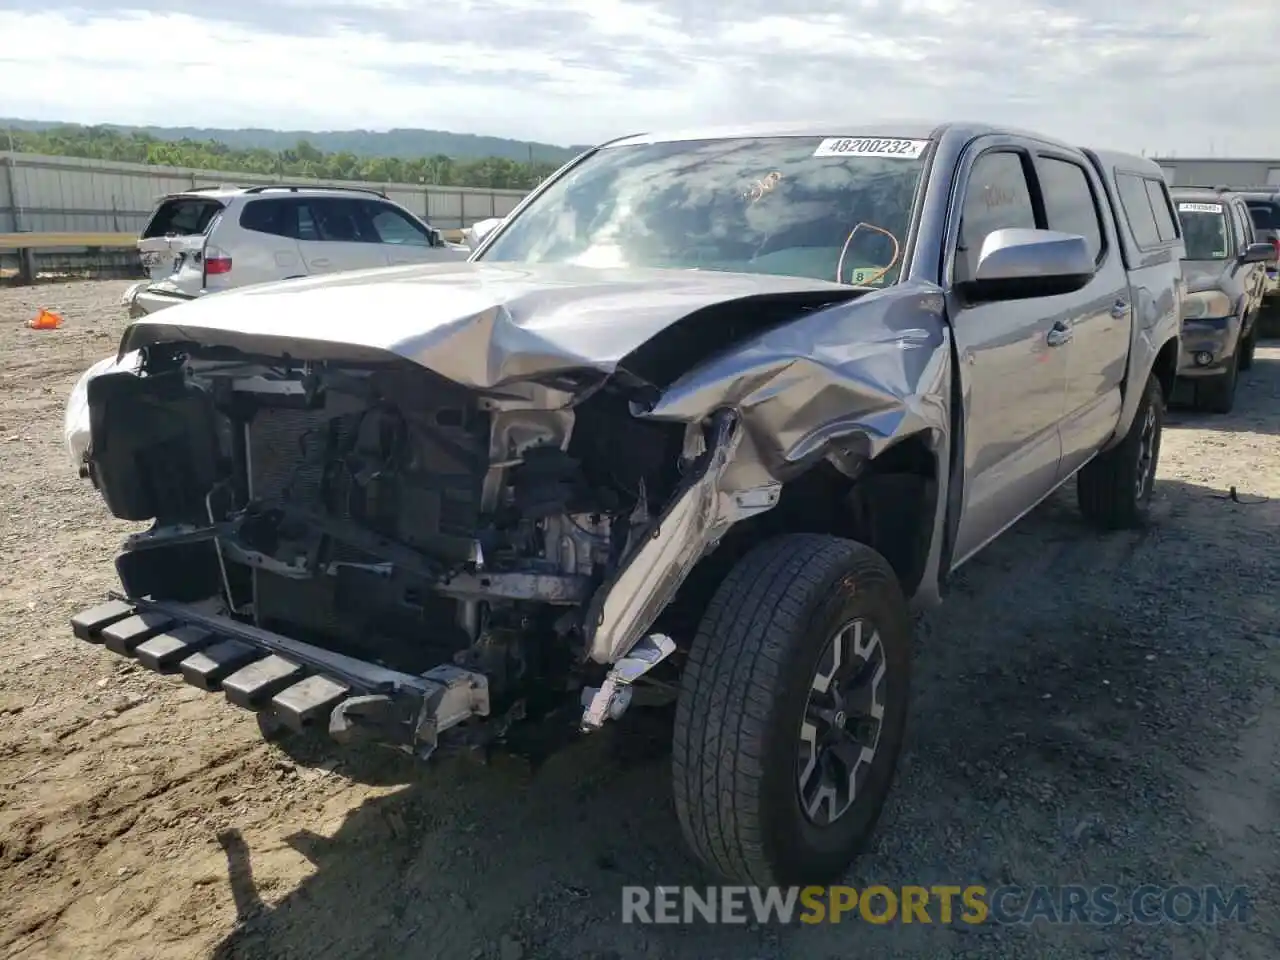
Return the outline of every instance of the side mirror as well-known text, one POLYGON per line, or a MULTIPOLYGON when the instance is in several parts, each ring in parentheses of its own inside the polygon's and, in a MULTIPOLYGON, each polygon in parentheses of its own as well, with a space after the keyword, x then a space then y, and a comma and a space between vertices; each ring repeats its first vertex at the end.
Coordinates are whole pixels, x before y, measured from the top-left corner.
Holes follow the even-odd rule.
POLYGON ((1273 244, 1265 242, 1257 242, 1249 245, 1242 251, 1239 257, 1240 262, 1245 264, 1254 263, 1273 263, 1277 261, 1277 250, 1273 244))
POLYGON ((432 247, 441 247, 445 246, 445 241, 442 234, 438 228, 428 227, 429 245, 432 247))
POLYGON ((478 222, 464 231, 464 237, 467 246, 474 251, 488 234, 501 223, 503 218, 489 218, 478 222))
POLYGON ((1059 295, 1078 291, 1088 284, 1097 269, 1087 240, 1082 236, 1048 230, 1017 228, 995 230, 987 235, 982 246, 974 276, 957 284, 957 291, 972 301, 1000 301, 1059 295))

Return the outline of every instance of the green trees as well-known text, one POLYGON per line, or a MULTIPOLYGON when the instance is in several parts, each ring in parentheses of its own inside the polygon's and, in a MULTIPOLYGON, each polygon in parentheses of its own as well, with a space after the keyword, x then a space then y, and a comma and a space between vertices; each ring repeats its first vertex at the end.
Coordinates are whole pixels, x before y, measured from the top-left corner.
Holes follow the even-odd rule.
MULTIPOLYGON (((215 140, 160 140, 141 132, 126 133, 102 127, 61 126, 42 130, 11 130, 14 146, 19 152, 280 176, 365 181, 381 183, 411 183, 529 190, 557 167, 548 162, 521 162, 499 157, 467 159, 439 155, 407 159, 392 157, 361 157, 349 152, 322 152, 304 140, 285 150, 237 149, 215 140)), ((0 143, 8 147, 7 136, 0 143)))

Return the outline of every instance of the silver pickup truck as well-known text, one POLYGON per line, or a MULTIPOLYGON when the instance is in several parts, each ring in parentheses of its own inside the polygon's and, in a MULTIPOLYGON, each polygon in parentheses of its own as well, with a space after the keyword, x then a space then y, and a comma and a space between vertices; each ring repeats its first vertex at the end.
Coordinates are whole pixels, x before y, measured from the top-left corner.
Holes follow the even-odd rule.
POLYGON ((673 795, 687 841, 713 871, 746 883, 820 882, 839 876, 870 834, 890 789, 908 714, 914 603, 937 603, 957 567, 1074 476, 1083 516, 1103 529, 1141 524, 1151 501, 1165 402, 1177 365, 1181 241, 1159 168, 1142 158, 1082 150, 1029 132, 976 126, 832 123, 630 136, 589 151, 551 177, 480 241, 469 262, 378 270, 263 285, 183 305, 132 324, 115 355, 85 373, 68 403, 67 440, 73 461, 117 517, 151 524, 127 540, 117 560, 120 591, 72 620, 75 635, 255 710, 267 733, 319 730, 342 742, 378 742, 424 757, 456 749, 512 748, 594 732, 632 710, 673 705, 673 795))

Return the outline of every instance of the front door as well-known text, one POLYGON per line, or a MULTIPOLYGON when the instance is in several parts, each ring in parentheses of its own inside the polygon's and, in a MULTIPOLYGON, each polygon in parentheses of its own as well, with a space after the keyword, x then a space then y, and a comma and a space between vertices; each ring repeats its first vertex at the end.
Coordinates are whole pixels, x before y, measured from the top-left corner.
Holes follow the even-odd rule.
MULTIPOLYGON (((1259 262, 1247 265, 1252 269, 1251 275, 1252 307, 1255 312, 1261 308, 1262 301, 1266 291, 1267 279, 1266 264, 1259 262)), ((1259 241, 1258 232, 1255 228, 1247 206, 1243 201, 1237 199, 1234 203, 1238 211, 1244 238, 1244 244, 1243 249, 1259 241)))
POLYGON ((391 265, 400 265, 461 260, 466 258, 468 251, 457 251, 447 246, 435 246, 426 225, 391 204, 374 200, 364 200, 363 204, 371 224, 383 247, 387 262, 391 265))
POLYGON ((299 213, 299 248, 309 274, 319 274, 387 266, 386 254, 366 215, 360 200, 340 197, 309 197, 299 213))
MULTIPOLYGON (((953 564, 961 563, 1038 502, 1056 484, 1061 456, 1060 427, 1064 412, 1069 340, 1063 341, 1060 318, 1052 315, 1041 297, 993 303, 966 303, 952 291, 949 296, 965 398, 964 503, 956 536, 953 564)), ((981 153, 972 166, 963 189, 963 203, 954 260, 953 280, 962 281, 973 274, 986 235, 1000 228, 1039 228, 1029 184, 1034 173, 1030 153, 1014 147, 996 147, 981 153)))
POLYGON ((1238 283, 1243 292, 1243 304, 1241 308, 1241 320, 1246 320, 1255 313, 1261 302, 1265 280, 1265 267, 1260 263, 1241 263, 1239 258, 1253 241, 1255 235, 1251 219, 1243 202, 1233 198, 1227 205, 1230 215, 1230 220, 1235 241, 1235 254, 1236 260, 1228 270, 1237 277, 1238 283))

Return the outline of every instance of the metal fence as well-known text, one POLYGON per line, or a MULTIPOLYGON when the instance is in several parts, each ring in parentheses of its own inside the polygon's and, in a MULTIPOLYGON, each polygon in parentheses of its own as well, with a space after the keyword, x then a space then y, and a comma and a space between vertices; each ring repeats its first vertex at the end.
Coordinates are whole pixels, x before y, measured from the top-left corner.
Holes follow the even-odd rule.
MULTIPOLYGON (((20 232, 140 232, 160 196, 201 186, 270 184, 282 181, 277 176, 158 166, 0 151, 0 234, 20 232)), ((507 215, 523 197, 526 191, 415 184, 361 182, 359 186, 381 189, 388 197, 442 229, 460 229, 485 218, 507 215)), ((289 177, 287 182, 320 186, 345 186, 346 182, 289 177)))

